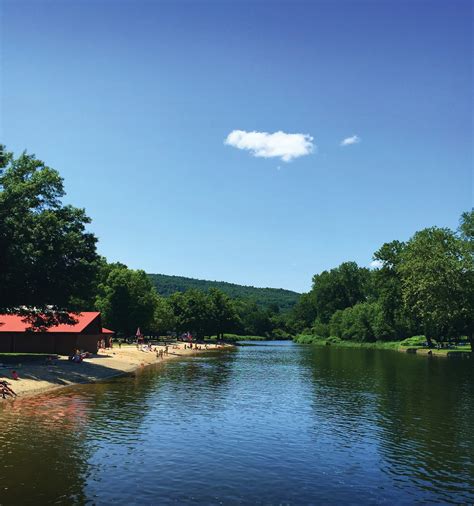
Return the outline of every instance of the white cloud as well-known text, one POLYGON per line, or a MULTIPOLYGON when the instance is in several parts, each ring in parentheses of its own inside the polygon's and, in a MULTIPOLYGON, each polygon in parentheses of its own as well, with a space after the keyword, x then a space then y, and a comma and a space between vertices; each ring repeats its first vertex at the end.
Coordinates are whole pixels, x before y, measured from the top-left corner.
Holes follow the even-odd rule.
POLYGON ((381 268, 383 266, 383 262, 379 260, 376 259, 376 260, 371 261, 369 265, 371 268, 376 269, 381 268))
POLYGON ((360 137, 356 136, 358 135, 353 135, 353 136, 345 138, 340 142, 340 146, 346 146, 360 143, 361 141, 360 137))
POLYGON ((281 158, 283 161, 288 162, 296 158, 310 154, 314 151, 313 137, 307 134, 291 134, 280 131, 272 133, 254 131, 250 132, 239 130, 233 130, 226 138, 225 143, 236 148, 250 151, 253 156, 258 157, 270 158, 275 157, 281 158))

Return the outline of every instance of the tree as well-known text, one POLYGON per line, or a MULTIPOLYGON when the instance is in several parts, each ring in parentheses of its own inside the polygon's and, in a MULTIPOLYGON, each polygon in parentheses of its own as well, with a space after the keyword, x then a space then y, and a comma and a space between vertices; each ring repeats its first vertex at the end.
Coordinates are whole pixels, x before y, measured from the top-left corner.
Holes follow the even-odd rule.
POLYGON ((472 243, 474 242, 474 209, 469 210, 464 213, 462 213, 461 218, 459 224, 459 232, 463 240, 472 243))
POLYGON ((317 316, 317 309, 314 291, 310 291, 310 292, 302 294, 298 301, 291 311, 288 317, 288 323, 294 332, 300 332, 311 327, 317 316))
POLYGON ((240 327, 238 333, 242 335, 269 336, 273 330, 272 314, 269 310, 261 308, 254 299, 249 298, 236 301, 236 307, 239 318, 240 327))
POLYGON ((331 316, 338 310, 344 309, 366 300, 370 291, 370 271, 365 268, 361 268, 354 262, 345 262, 338 267, 314 276, 312 290, 317 317, 321 323, 329 323, 331 316))
POLYGON ((236 329, 238 321, 238 316, 235 308, 230 298, 217 288, 212 288, 208 291, 211 307, 211 319, 212 333, 223 338, 224 332, 230 332, 236 329))
POLYGON ((133 335, 138 327, 146 331, 152 327, 157 305, 157 294, 145 272, 141 270, 132 270, 121 264, 110 264, 103 267, 103 271, 101 275, 102 280, 99 286, 96 301, 96 309, 102 312, 102 318, 105 326, 109 326, 115 331, 128 336, 133 335))
POLYGON ((153 316, 153 320, 150 326, 150 331, 156 334, 162 335, 175 330, 176 325, 176 319, 174 315, 173 310, 170 303, 168 299, 162 297, 157 294, 155 298, 155 307, 153 316))
POLYGON ((429 344, 432 345, 432 338, 442 341, 460 332, 465 332, 472 337, 472 329, 474 309, 474 260, 467 243, 461 240, 450 229, 433 227, 418 232, 409 240, 402 254, 402 260, 398 268, 402 278, 402 292, 405 308, 421 322, 429 344))
POLYGON ((206 335, 210 335, 210 331, 212 316, 212 307, 208 296, 200 290, 194 289, 190 289, 185 292, 178 292, 170 296, 170 302, 176 321, 176 327, 178 331, 183 332, 192 331, 198 339, 202 339, 206 335))
MULTIPOLYGON (((472 260, 474 257, 474 208, 469 211, 466 211, 461 215, 460 224, 458 231, 460 237, 470 252, 472 260)), ((472 352, 474 352, 474 308, 471 307, 470 316, 465 317, 463 323, 460 324, 464 329, 464 331, 469 337, 472 352)), ((466 294, 467 300, 474 304, 474 280, 472 271, 468 271, 467 276, 468 280, 466 284, 466 294)))
POLYGON ((384 321, 383 326, 392 338, 402 339, 413 333, 413 324, 410 320, 404 308, 402 293, 402 281, 398 268, 402 260, 402 253, 405 247, 405 243, 398 241, 393 241, 383 245, 374 255, 374 259, 380 263, 380 267, 374 271, 373 276, 376 297, 381 309, 381 317, 384 321))
POLYGON ((0 311, 16 311, 27 308, 26 312, 52 314, 52 323, 58 323, 62 312, 67 321, 67 311, 83 309, 92 303, 91 296, 98 271, 99 258, 96 252, 96 237, 85 229, 90 220, 83 209, 63 205, 61 200, 65 193, 62 179, 57 171, 25 152, 16 159, 0 146, 0 182, 0 311))

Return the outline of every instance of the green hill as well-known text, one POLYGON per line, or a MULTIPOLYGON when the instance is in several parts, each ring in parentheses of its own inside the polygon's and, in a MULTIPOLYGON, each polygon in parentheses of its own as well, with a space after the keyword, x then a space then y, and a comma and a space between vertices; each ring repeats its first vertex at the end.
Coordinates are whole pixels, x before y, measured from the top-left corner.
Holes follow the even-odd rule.
POLYGON ((301 294, 289 290, 273 288, 260 288, 235 284, 226 282, 202 280, 178 276, 174 276, 161 274, 148 274, 159 294, 164 296, 168 296, 177 291, 182 292, 188 289, 193 288, 205 291, 212 287, 218 288, 232 298, 253 298, 260 306, 267 306, 275 304, 279 306, 281 310, 289 310, 297 301, 301 294))

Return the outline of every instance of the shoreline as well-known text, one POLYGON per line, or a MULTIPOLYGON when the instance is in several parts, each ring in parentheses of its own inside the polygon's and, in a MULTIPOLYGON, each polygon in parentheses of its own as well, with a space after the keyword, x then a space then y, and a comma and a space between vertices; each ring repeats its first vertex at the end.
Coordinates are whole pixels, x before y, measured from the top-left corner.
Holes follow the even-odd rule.
MULTIPOLYGON (((102 350, 91 358, 86 358, 83 362, 78 364, 70 362, 67 357, 62 356, 52 364, 34 362, 14 365, 0 364, 0 380, 7 380, 17 395, 16 399, 9 397, 5 399, 0 398, 0 406, 3 401, 12 401, 43 394, 62 388, 83 384, 90 384, 133 373, 143 368, 179 358, 198 355, 206 352, 233 348, 233 345, 225 344, 208 344, 208 349, 184 349, 184 343, 177 343, 175 348, 169 346, 169 354, 159 358, 155 352, 138 350, 135 345, 124 345, 120 348, 116 345, 113 349, 102 350), (11 370, 17 370, 20 380, 12 380, 11 370)), ((155 347, 159 350, 164 350, 164 345, 155 347)))
POLYGON ((349 348, 387 350, 404 353, 415 354, 421 356, 433 357, 452 358, 471 358, 472 352, 469 350, 460 350, 445 348, 438 349, 436 348, 428 348, 416 346, 401 346, 399 341, 380 341, 365 343, 350 341, 331 342, 325 339, 315 339, 310 342, 298 342, 298 340, 294 340, 295 344, 305 345, 328 346, 336 348, 349 348))

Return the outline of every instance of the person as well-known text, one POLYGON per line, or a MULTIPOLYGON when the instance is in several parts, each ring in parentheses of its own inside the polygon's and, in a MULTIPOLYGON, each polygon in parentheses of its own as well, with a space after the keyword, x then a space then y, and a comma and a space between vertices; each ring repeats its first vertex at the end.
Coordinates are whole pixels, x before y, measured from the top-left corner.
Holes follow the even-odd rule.
POLYGON ((121 337, 118 341, 119 350, 120 348, 121 350, 121 346, 122 342, 121 337))
POLYGON ((4 399, 5 399, 7 395, 16 397, 17 395, 9 385, 10 385, 6 380, 2 380, 1 382, 0 380, 0 393, 4 399))
POLYGON ((12 373, 12 378, 15 380, 19 380, 19 376, 16 370, 13 370, 12 373))

